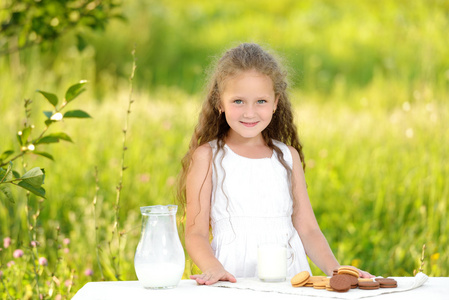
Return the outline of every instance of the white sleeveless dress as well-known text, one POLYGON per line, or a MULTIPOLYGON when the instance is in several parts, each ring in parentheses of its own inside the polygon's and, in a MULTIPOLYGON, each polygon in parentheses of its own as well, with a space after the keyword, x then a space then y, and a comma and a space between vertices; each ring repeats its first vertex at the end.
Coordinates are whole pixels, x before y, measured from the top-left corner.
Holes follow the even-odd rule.
MULTIPOLYGON (((303 270, 311 272, 302 242, 292 222, 293 203, 289 189, 286 170, 278 159, 275 150, 271 158, 254 159, 243 157, 233 152, 226 144, 224 150, 219 152, 215 157, 212 176, 213 184, 211 203, 211 223, 213 239, 211 243, 215 256, 223 265, 225 269, 236 277, 257 277, 257 248, 260 243, 277 242, 286 244, 290 254, 288 264, 288 276, 291 277, 303 270)), ((291 168, 292 165, 292 155, 286 144, 277 141, 273 141, 275 145, 281 149, 285 160, 291 168)), ((210 143, 214 155, 217 151, 217 144, 215 140, 210 143)))

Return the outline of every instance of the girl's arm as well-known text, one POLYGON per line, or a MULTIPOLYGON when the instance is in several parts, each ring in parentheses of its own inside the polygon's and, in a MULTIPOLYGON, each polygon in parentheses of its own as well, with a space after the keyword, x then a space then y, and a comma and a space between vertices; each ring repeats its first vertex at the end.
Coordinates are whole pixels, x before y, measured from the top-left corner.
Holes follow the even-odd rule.
MULTIPOLYGON (((289 147, 293 157, 292 185, 294 201, 292 218, 294 226, 300 236, 304 246, 306 253, 313 262, 324 272, 329 276, 332 276, 333 270, 340 267, 326 239, 321 231, 314 214, 308 195, 304 173, 298 152, 295 148, 289 147)), ((374 277, 374 276, 366 272, 359 270, 360 276, 363 277, 374 277)))
POLYGON ((195 264, 200 268, 203 273, 199 275, 193 275, 189 278, 196 280, 198 284, 212 284, 220 280, 227 281, 236 282, 234 276, 227 272, 219 261, 214 256, 209 240, 210 203, 212 191, 212 172, 211 168, 212 152, 209 144, 204 144, 195 150, 192 159, 186 182, 186 196, 187 200, 185 241, 186 249, 195 264))

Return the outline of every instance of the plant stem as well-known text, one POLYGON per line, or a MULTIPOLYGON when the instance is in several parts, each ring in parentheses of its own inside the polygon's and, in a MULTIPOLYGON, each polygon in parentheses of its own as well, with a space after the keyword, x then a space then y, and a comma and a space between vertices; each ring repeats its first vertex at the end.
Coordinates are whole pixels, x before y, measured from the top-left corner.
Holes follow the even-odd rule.
MULTIPOLYGON (((29 242, 33 241, 33 236, 35 236, 35 232, 34 227, 31 223, 30 220, 30 192, 27 192, 26 195, 27 200, 26 203, 26 215, 28 230, 29 242)), ((35 254, 35 248, 36 248, 36 253, 37 251, 37 247, 34 248, 31 248, 32 260, 33 268, 36 284, 36 291, 39 298, 40 293, 39 286, 39 275, 37 270, 36 261, 37 253, 35 254)))
POLYGON ((425 252, 426 246, 427 245, 423 244, 422 251, 422 255, 420 260, 421 262, 420 269, 419 267, 419 272, 423 272, 423 268, 424 264, 425 252))
POLYGON ((93 205, 94 223, 95 233, 96 249, 96 253, 97 261, 101 276, 101 278, 104 282, 105 279, 102 268, 100 260, 99 251, 100 248, 99 243, 98 230, 96 212, 96 206, 98 195, 99 188, 98 181, 99 183, 98 174, 98 169, 99 168, 95 167, 95 178, 96 186, 95 193, 93 201, 93 205))
POLYGON ((119 183, 116 189, 115 218, 113 229, 113 234, 115 234, 117 239, 118 245, 118 254, 116 257, 117 260, 116 267, 116 273, 115 275, 118 280, 120 275, 117 272, 120 268, 120 241, 122 233, 120 232, 119 215, 120 201, 121 195, 121 191, 123 187, 123 173, 127 168, 125 165, 125 154, 127 149, 126 144, 127 133, 129 125, 129 118, 131 111, 131 107, 134 100, 132 99, 133 93, 133 81, 136 67, 135 50, 134 48, 132 52, 133 62, 131 74, 129 78, 130 84, 130 90, 128 100, 128 105, 126 113, 125 124, 123 131, 122 148, 121 167, 120 172, 119 183))
MULTIPOLYGON (((33 240, 36 241, 36 233, 35 229, 37 217, 40 214, 39 207, 37 212, 33 218, 34 220, 33 224, 31 224, 30 217, 31 217, 30 204, 30 193, 28 190, 26 193, 26 203, 25 207, 26 211, 27 228, 29 239, 30 245, 33 240)), ((36 258, 38 255, 37 245, 31 248, 32 260, 34 275, 36 283, 36 287, 37 297, 41 296, 40 295, 39 278, 36 262, 36 258)), ((30 115, 30 111, 28 107, 31 103, 31 101, 25 99, 25 105, 24 103, 25 112, 25 116, 24 127, 27 127, 30 115)), ((22 152, 20 156, 22 157, 22 166, 25 172, 26 168, 26 163, 24 157, 25 152, 22 152)))
POLYGON ((6 291, 7 295, 8 295, 9 299, 14 299, 14 297, 12 297, 12 296, 9 292, 9 290, 8 290, 6 285, 3 279, 3 278, 4 277, 0 278, 5 291, 6 291))
POLYGON ((21 152, 11 159, 8 160, 8 161, 1 164, 0 163, 0 167, 2 167, 8 164, 9 164, 10 161, 13 161, 23 156, 25 156, 23 155, 27 152, 21 152))

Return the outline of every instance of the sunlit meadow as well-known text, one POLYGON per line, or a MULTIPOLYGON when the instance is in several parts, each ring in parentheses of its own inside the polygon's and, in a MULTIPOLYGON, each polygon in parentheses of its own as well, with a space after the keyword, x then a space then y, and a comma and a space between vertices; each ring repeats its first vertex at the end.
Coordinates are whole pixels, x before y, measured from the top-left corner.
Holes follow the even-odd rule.
MULTIPOLYGON (((112 22, 104 34, 90 33, 91 46, 80 52, 70 44, 71 36, 67 35, 55 48, 53 56, 34 48, 21 53, 19 66, 12 57, 0 57, 0 153, 9 149, 18 150, 16 135, 25 120, 24 99, 32 99, 30 119, 36 133, 43 130, 45 117, 42 111, 49 109, 49 103, 36 89, 61 95, 72 84, 86 78, 87 91, 79 96, 73 106, 89 113, 93 118, 83 120, 67 119, 52 125, 52 132, 66 132, 74 141, 45 145, 44 150, 52 154, 55 161, 31 154, 13 162, 18 171, 38 166, 45 169, 46 200, 30 195, 30 214, 36 239, 30 238, 27 222, 26 194, 14 188, 15 204, 1 197, 0 214, 0 289, 3 299, 10 299, 16 290, 22 291, 19 297, 32 298, 35 288, 32 278, 38 273, 39 283, 49 298, 69 298, 87 282, 102 280, 136 280, 133 263, 134 253, 140 234, 140 206, 175 203, 176 178, 200 109, 206 67, 223 49, 240 41, 255 41, 267 45, 281 55, 289 67, 291 78, 291 96, 300 137, 304 145, 308 191, 317 219, 338 260, 384 276, 411 276, 420 267, 422 247, 426 245, 423 271, 430 276, 449 276, 448 236, 449 226, 447 221, 449 186, 449 101, 448 97, 449 75, 448 40, 443 38, 449 8, 439 1, 417 1, 406 9, 400 1, 386 1, 377 6, 368 1, 352 1, 352 5, 334 4, 328 1, 270 2, 254 11, 249 4, 235 3, 220 10, 213 3, 164 1, 145 5, 138 1, 131 1, 123 7, 130 17, 128 23, 112 22), (123 153, 125 167, 119 208, 116 202, 123 153), (132 102, 124 152, 123 147, 123 130, 130 98, 132 102), (133 61, 131 53, 136 43, 136 75, 132 82, 128 79, 133 61), (111 233, 117 212, 119 237, 111 233), (130 34, 136 26, 149 29, 139 34, 130 34), (31 268, 33 250, 37 255, 31 268)), ((196 269, 187 261, 185 277, 196 269)), ((314 273, 321 274, 320 270, 313 266, 314 273)))

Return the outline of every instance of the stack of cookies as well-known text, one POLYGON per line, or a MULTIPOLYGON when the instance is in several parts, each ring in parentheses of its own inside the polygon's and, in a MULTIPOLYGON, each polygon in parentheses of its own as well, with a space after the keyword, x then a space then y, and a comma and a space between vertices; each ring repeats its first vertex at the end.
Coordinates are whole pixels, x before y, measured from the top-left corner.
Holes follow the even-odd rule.
POLYGON ((329 278, 325 276, 310 276, 310 273, 307 271, 303 271, 294 276, 291 280, 291 283, 293 287, 313 287, 317 289, 324 289, 326 288, 326 284, 329 282, 329 278))
POLYGON ((360 278, 358 269, 350 266, 344 266, 334 270, 332 278, 324 276, 310 276, 309 271, 303 271, 297 274, 290 280, 293 287, 312 287, 318 289, 325 289, 329 291, 346 292, 353 288, 358 288, 366 290, 385 288, 393 288, 397 287, 397 281, 391 278, 376 278, 375 280, 368 278, 360 278))

